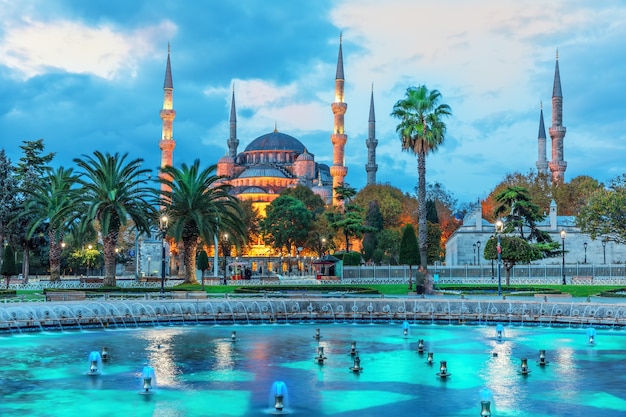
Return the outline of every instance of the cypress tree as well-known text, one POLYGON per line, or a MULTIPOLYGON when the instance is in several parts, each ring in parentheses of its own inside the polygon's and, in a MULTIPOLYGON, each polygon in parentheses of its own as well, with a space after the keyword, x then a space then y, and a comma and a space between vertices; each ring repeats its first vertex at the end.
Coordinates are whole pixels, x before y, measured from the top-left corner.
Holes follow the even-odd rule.
POLYGON ((402 265, 409 265, 410 276, 409 279, 409 290, 412 290, 412 265, 419 265, 421 260, 415 231, 412 225, 408 223, 404 228, 399 251, 399 263, 402 265))

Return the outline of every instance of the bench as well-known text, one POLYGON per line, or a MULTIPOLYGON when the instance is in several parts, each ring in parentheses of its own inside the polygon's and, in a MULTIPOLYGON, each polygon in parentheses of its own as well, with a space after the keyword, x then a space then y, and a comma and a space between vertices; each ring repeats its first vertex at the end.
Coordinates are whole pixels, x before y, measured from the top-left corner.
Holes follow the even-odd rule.
POLYGON ((572 276, 571 283, 574 285, 589 285, 593 284, 593 276, 572 276))
POLYGON ((143 277, 139 279, 139 282, 147 283, 152 282, 161 282, 161 278, 159 277, 143 277))
POLYGON ((80 301, 86 299, 86 293, 83 291, 56 291, 52 292, 47 292, 45 295, 46 301, 80 301))
POLYGON ((82 277, 78 280, 81 284, 92 283, 101 283, 103 282, 102 278, 92 277, 82 277))

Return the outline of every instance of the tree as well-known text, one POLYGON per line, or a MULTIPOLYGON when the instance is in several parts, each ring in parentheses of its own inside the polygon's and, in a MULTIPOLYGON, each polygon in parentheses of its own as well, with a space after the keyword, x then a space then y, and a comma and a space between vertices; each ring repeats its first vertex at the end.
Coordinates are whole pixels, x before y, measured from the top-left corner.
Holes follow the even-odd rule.
POLYGON ((202 287, 204 290, 204 274, 207 269, 208 269, 209 263, 208 255, 207 255, 206 251, 202 250, 197 254, 197 256, 196 265, 199 271, 200 269, 201 273, 201 279, 202 287))
POLYGON ((48 168, 42 181, 32 183, 30 188, 21 190, 26 196, 25 209, 18 215, 26 217, 29 221, 26 237, 29 241, 38 229, 44 224, 48 238, 49 246, 50 281, 60 281, 61 255, 61 244, 65 233, 76 213, 80 211, 75 204, 76 199, 72 189, 77 180, 71 169, 61 167, 55 170, 48 168))
POLYGON ((626 244, 626 219, 623 208, 626 207, 626 175, 622 175, 609 181, 606 189, 600 189, 594 192, 589 199, 586 205, 582 207, 579 214, 576 219, 577 226, 580 227, 582 233, 588 234, 593 240, 600 238, 604 241, 613 241, 622 244, 626 244))
MULTIPOLYGON (((37 186, 48 167, 48 163, 54 158, 54 153, 43 154, 45 147, 43 143, 43 138, 35 141, 24 141, 20 148, 23 150, 24 154, 20 159, 15 170, 18 185, 21 190, 31 189, 37 186)), ((45 244, 44 240, 29 238, 26 236, 27 232, 27 226, 32 220, 26 216, 22 215, 14 219, 16 227, 14 231, 14 241, 23 249, 22 256, 23 260, 22 271, 26 283, 29 278, 30 254, 31 250, 38 249, 38 244, 45 244)), ((17 198, 18 206, 20 209, 25 205, 26 195, 22 192, 17 192, 17 198)))
POLYGON ((167 234, 177 242, 182 242, 184 249, 184 264, 185 270, 184 283, 189 284, 197 283, 195 273, 197 248, 201 238, 206 242, 212 242, 216 233, 227 233, 237 246, 241 246, 245 241, 246 234, 240 202, 229 193, 231 187, 223 182, 223 177, 214 174, 218 166, 212 165, 204 169, 200 169, 200 161, 196 159, 192 165, 183 164, 180 169, 168 165, 162 169, 159 182, 165 185, 165 190, 160 191, 159 205, 163 208, 169 219, 167 234))
POLYGON ((0 149, 0 262, 3 258, 4 243, 11 234, 9 224, 10 221, 14 216, 17 210, 16 190, 18 186, 11 160, 7 157, 4 149, 0 149))
POLYGON ((420 265, 420 256, 417 239, 415 233, 413 226, 410 224, 404 227, 399 253, 399 263, 403 265, 409 265, 410 276, 408 285, 410 291, 412 288, 412 265, 420 265))
POLYGON ((9 287, 10 277, 17 274, 17 267, 15 263, 15 255, 11 245, 7 245, 4 251, 3 256, 3 260, 2 264, 0 268, 0 275, 4 276, 7 289, 9 287))
POLYGON ((325 210, 325 204, 321 197, 313 192, 311 189, 302 185, 298 185, 293 188, 287 188, 281 192, 281 196, 290 196, 295 198, 299 200, 304 203, 308 210, 315 216, 321 213, 325 210))
POLYGON ((401 190, 390 185, 378 184, 370 184, 359 191, 352 202, 362 207, 368 207, 371 201, 376 201, 383 220, 383 228, 394 227, 399 227, 403 221, 402 216, 406 197, 401 190))
MULTIPOLYGON (((510 285, 510 272, 515 265, 519 263, 528 263, 538 259, 544 258, 544 254, 539 249, 536 245, 532 245, 528 241, 517 236, 510 236, 504 235, 500 237, 501 255, 501 260, 505 270, 506 285, 510 285)), ((497 259, 497 239, 494 237, 487 241, 484 251, 484 258, 487 260, 493 260, 497 259)))
POLYGON ((395 103, 391 116, 401 120, 396 129, 400 136, 403 151, 411 152, 417 156, 418 184, 418 238, 421 261, 423 268, 427 269, 427 237, 426 214, 426 155, 437 150, 444 140, 446 127, 442 119, 452 114, 449 105, 439 103, 441 99, 441 93, 437 90, 429 90, 426 86, 422 85, 418 87, 409 87, 406 92, 405 98, 395 103))
POLYGON ((145 174, 151 171, 141 168, 142 159, 136 159, 126 162, 127 154, 104 154, 96 150, 93 155, 74 160, 78 167, 82 169, 78 181, 81 187, 78 191, 76 200, 78 204, 84 204, 86 208, 83 224, 97 221, 102 235, 105 272, 103 283, 106 286, 115 286, 116 252, 117 241, 121 226, 126 224, 131 218, 140 233, 150 233, 151 219, 156 218, 155 209, 150 200, 153 195, 153 190, 146 186, 145 174))
POLYGON ((329 225, 333 230, 342 232, 344 237, 345 245, 345 251, 350 252, 350 238, 361 238, 365 232, 374 232, 375 228, 365 225, 363 217, 362 217, 364 209, 356 204, 345 204, 343 212, 335 211, 325 212, 329 222, 329 225))
POLYGON ((265 243, 280 251, 285 248, 288 254, 293 254, 292 248, 303 246, 307 240, 310 228, 312 224, 313 216, 302 201, 290 196, 278 196, 266 209, 266 217, 260 221, 261 229, 265 243))
POLYGON ((501 204, 496 208, 495 213, 497 218, 503 217, 505 221, 505 226, 504 233, 510 233, 515 231, 519 234, 521 238, 531 241, 542 242, 550 242, 551 239, 548 233, 538 229, 537 224, 543 220, 546 216, 541 214, 538 206, 531 201, 528 190, 522 187, 514 186, 505 189, 496 196, 496 200, 501 204), (524 236, 526 228, 528 231, 528 237, 524 236))
POLYGON ((371 227, 375 230, 364 233, 363 244, 363 255, 365 260, 368 261, 372 259, 374 253, 377 248, 378 242, 377 234, 383 229, 384 223, 383 218, 376 200, 373 200, 369 202, 365 220, 365 225, 371 227))

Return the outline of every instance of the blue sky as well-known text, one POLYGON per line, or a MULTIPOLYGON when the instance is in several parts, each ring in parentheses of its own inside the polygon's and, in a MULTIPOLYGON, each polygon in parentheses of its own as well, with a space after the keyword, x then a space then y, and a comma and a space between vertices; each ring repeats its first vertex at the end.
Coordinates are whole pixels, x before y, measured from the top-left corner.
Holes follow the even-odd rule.
POLYGON ((377 126, 377 180, 412 193, 417 181, 415 156, 402 152, 390 110, 409 86, 424 84, 440 91, 452 110, 445 144, 427 160, 427 181, 441 183, 462 203, 485 197, 508 173, 535 170, 540 102, 544 103, 546 128, 551 125, 551 95, 557 47, 564 98, 566 181, 578 175, 589 175, 603 182, 623 173, 626 149, 626 54, 626 5, 623 1, 453 0, 337 0, 333 1, 255 0, 224 1, 108 0, 0 0, 0 145, 14 162, 21 156, 21 141, 43 138, 48 151, 56 152, 55 164, 73 166, 73 159, 97 150, 124 153, 145 159, 146 168, 158 168, 164 72, 169 41, 174 85, 174 109, 175 165, 199 158, 207 166, 226 154, 230 95, 235 85, 240 151, 255 138, 275 128, 298 138, 320 162, 332 162, 331 134, 333 119, 331 109, 339 36, 342 32, 346 84, 347 182, 358 189, 365 185, 366 145, 370 92, 374 91, 377 126))

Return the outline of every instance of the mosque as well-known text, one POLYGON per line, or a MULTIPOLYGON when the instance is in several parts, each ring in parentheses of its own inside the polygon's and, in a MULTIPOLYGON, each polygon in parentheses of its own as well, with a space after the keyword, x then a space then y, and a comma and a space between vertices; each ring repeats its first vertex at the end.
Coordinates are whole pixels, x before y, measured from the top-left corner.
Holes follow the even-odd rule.
MULTIPOLYGON (((539 229, 549 233, 553 241, 562 243, 566 248, 562 258, 548 258, 532 262, 533 264, 546 265, 562 262, 584 264, 591 263, 602 264, 619 262, 626 257, 626 246, 612 241, 594 240, 588 235, 583 234, 577 225, 575 216, 557 215, 557 206, 554 200, 550 204, 548 216, 537 225, 539 229)), ((547 141, 544 120, 543 108, 540 109, 538 139, 538 157, 536 164, 538 173, 548 175, 553 183, 565 181, 564 174, 568 164, 564 159, 564 146, 563 141, 566 131, 563 121, 563 98, 558 57, 557 51, 552 94, 552 125, 548 130, 551 140, 551 150, 552 160, 548 162, 546 154, 547 141)), ((482 217, 482 210, 479 204, 474 211, 465 216, 463 223, 446 242, 446 265, 480 265, 484 255, 485 243, 495 234, 495 225, 482 217)))
MULTIPOLYGON (((228 154, 217 161, 217 174, 224 177, 226 182, 232 186, 231 193, 240 199, 252 201, 261 214, 264 208, 280 195, 284 189, 301 185, 309 188, 329 206, 340 206, 341 202, 336 195, 335 188, 344 184, 348 169, 344 164, 344 153, 348 137, 344 129, 344 116, 348 107, 344 95, 344 75, 342 41, 340 36, 335 82, 335 100, 331 105, 334 121, 330 141, 333 147, 333 162, 329 165, 315 160, 315 155, 309 152, 304 144, 294 137, 275 128, 272 132, 266 133, 251 141, 242 152, 238 150, 240 141, 237 136, 237 118, 235 102, 235 92, 233 88, 230 112, 230 130, 227 142, 228 154)), ((173 87, 169 48, 165 75, 163 108, 160 113, 162 121, 162 136, 159 144, 161 151, 161 167, 173 164, 173 153, 176 143, 172 135, 173 123, 176 113, 173 107, 173 87)), ((368 150, 368 159, 365 167, 367 174, 367 184, 376 184, 376 150, 374 100, 372 91, 370 106, 367 146, 368 150)))

